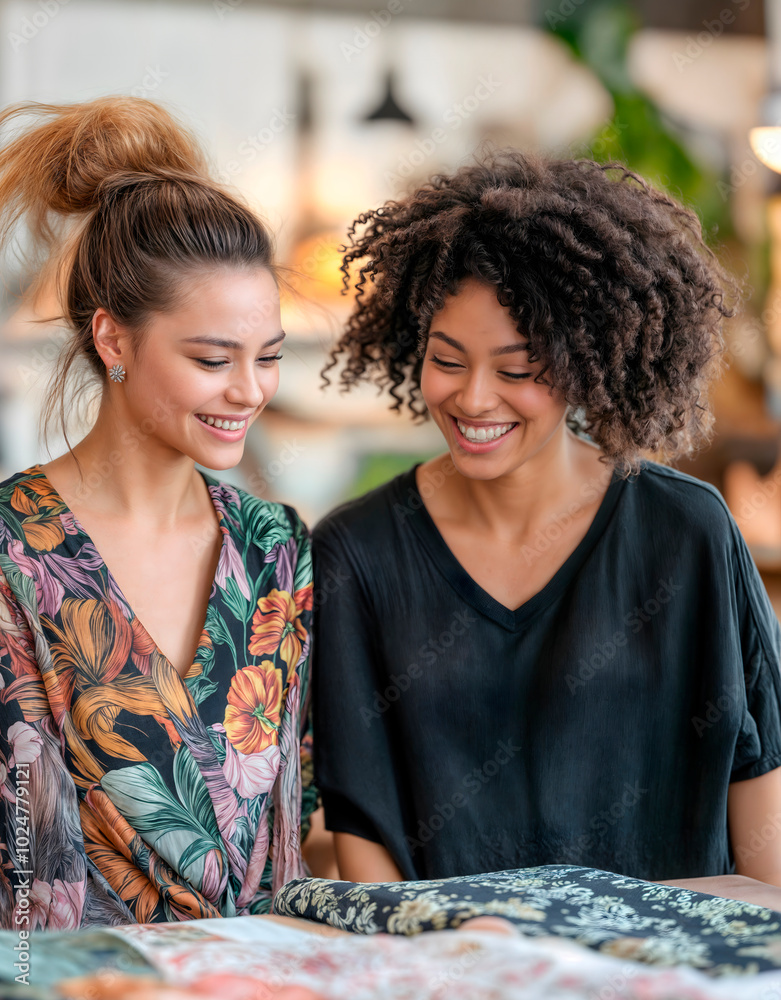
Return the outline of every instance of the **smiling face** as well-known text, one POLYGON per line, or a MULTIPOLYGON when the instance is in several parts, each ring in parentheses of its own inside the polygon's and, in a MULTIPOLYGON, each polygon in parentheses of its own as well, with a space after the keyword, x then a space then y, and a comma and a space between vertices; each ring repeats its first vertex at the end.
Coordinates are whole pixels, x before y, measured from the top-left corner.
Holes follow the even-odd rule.
POLYGON ((525 346, 528 342, 518 331, 508 309, 497 302, 496 289, 469 277, 462 282, 456 294, 448 297, 444 305, 432 318, 421 374, 421 393, 427 408, 444 435, 457 470, 468 479, 494 479, 508 474, 547 449, 565 433, 567 405, 561 394, 532 379, 541 370, 541 362, 529 363, 525 346))
POLYGON ((185 280, 180 305, 168 312, 153 315, 139 345, 130 333, 115 323, 102 308, 96 311, 93 321, 94 340, 105 365, 123 364, 128 375, 122 384, 107 383, 105 400, 116 423, 141 439, 148 450, 184 454, 206 468, 218 470, 234 467, 241 459, 247 430, 277 391, 279 350, 284 336, 281 326, 278 288, 269 270, 235 271, 226 269, 185 280))

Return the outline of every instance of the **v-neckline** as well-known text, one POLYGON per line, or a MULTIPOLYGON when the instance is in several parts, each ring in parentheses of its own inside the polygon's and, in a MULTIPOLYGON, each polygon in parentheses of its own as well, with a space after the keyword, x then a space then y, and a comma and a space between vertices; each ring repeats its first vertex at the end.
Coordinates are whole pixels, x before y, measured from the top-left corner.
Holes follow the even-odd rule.
POLYGON ((523 627, 527 621, 558 597, 566 588, 600 537, 623 491, 626 480, 614 469, 608 487, 585 535, 549 581, 538 591, 515 609, 508 608, 490 594, 469 574, 448 545, 428 510, 417 486, 416 470, 423 463, 417 463, 399 477, 398 483, 403 505, 410 508, 410 497, 414 500, 414 516, 404 518, 411 521, 413 528, 445 578, 464 600, 483 614, 508 630, 514 631, 523 627))
MULTIPOLYGON (((74 525, 82 536, 89 542, 105 570, 109 589, 120 597, 129 614, 131 622, 135 621, 153 646, 160 658, 181 681, 186 688, 186 679, 196 661, 197 645, 192 660, 184 673, 180 673, 159 646, 157 642, 135 612, 105 560, 92 539, 78 518, 52 483, 41 467, 39 462, 26 471, 38 476, 47 483, 52 493, 72 519, 74 525)), ((221 531, 221 546, 210 590, 210 596, 214 592, 227 542, 227 535, 221 531)), ((223 518, 211 492, 209 479, 203 472, 197 470, 204 481, 211 502, 220 525, 223 518)), ((199 638, 207 631, 206 624, 208 620, 209 602, 208 602, 199 638)))

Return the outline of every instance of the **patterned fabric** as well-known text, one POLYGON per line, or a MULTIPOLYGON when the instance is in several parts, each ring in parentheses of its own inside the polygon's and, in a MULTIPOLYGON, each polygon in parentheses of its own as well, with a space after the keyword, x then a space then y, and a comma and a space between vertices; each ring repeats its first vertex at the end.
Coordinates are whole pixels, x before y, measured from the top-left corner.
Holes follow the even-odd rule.
POLYGON ((276 1000, 305 997, 309 1000, 544 1000, 778 1000, 781 978, 778 971, 714 978, 694 968, 654 966, 614 958, 561 939, 467 931, 445 931, 412 936, 338 934, 332 937, 277 922, 266 916, 147 925, 127 925, 102 931, 32 934, 30 946, 31 969, 27 983, 14 981, 17 935, 0 931, 0 995, 6 1000, 61 1000, 65 997, 148 1000, 276 1000), (88 978, 66 984, 60 980, 79 975, 88 978))
POLYGON ((37 465, 0 485, 0 927, 65 930, 91 925, 178 920, 268 912, 273 893, 288 879, 305 875, 298 834, 315 804, 308 736, 308 672, 312 599, 311 557, 307 530, 292 509, 264 501, 204 475, 222 532, 221 550, 196 658, 182 679, 134 614, 88 535, 37 465))
MULTIPOLYGON (((154 973, 154 966, 119 933, 133 925, 126 924, 119 928, 85 929, 73 932, 35 932, 28 938, 29 944, 28 962, 30 971, 22 973, 14 965, 19 962, 19 934, 13 931, 0 931, 0 983, 4 1000, 19 976, 17 988, 19 996, 25 996, 30 1000, 31 995, 47 986, 51 987, 59 981, 100 971, 115 970, 120 974, 145 975, 151 977, 154 973)), ((156 927, 180 927, 185 930, 197 926, 194 921, 183 923, 149 925, 156 927)), ((44 995, 54 995, 61 1000, 62 993, 47 990, 44 995)))
POLYGON ((749 974, 781 967, 781 914, 752 904, 660 885, 584 867, 552 865, 432 881, 362 884, 315 879, 299 879, 286 884, 274 898, 274 913, 303 917, 362 934, 388 933, 405 935, 456 927, 470 917, 496 914, 516 924, 524 935, 536 937, 550 935, 568 939, 614 957, 652 964, 692 966, 712 976, 749 974))

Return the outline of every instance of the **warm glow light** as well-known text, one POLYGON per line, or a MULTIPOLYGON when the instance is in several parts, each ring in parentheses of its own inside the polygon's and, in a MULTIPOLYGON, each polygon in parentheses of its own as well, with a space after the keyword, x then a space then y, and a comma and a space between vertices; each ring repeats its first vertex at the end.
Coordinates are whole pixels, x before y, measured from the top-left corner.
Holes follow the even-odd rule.
POLYGON ((291 284, 300 291, 317 299, 339 299, 342 285, 342 275, 339 269, 342 258, 338 248, 343 239, 343 233, 326 231, 312 235, 300 242, 293 250, 292 259, 288 262, 294 269, 294 273, 290 277, 291 284))
POLYGON ((781 127, 776 126, 772 127, 760 127, 752 128, 749 132, 749 139, 752 150, 762 163, 773 170, 781 173, 781 127))

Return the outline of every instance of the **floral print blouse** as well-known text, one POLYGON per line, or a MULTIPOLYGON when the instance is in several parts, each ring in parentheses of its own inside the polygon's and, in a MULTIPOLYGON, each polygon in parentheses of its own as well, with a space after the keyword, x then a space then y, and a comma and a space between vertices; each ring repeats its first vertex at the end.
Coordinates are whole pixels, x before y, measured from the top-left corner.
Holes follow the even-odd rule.
POLYGON ((293 509, 257 498, 203 474, 221 526, 222 546, 196 657, 184 678, 172 667, 131 609, 91 540, 38 465, 0 482, 0 927, 19 929, 73 929, 90 925, 167 921, 268 912, 273 894, 284 882, 306 874, 300 851, 300 833, 315 805, 308 720, 312 576, 309 537, 293 509))

